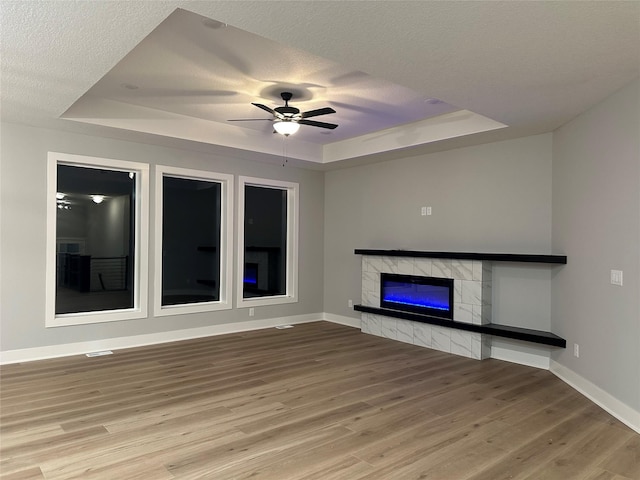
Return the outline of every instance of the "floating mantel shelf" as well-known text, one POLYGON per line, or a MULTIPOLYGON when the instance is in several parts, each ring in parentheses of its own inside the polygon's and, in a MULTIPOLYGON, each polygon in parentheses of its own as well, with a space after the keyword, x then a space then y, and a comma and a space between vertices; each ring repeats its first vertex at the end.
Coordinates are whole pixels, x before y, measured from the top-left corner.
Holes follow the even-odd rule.
POLYGON ((409 250, 390 250, 368 249, 355 249, 355 255, 385 256, 412 257, 469 260, 476 260, 508 262, 544 263, 551 264, 567 264, 567 257, 563 255, 518 254, 492 253, 456 252, 413 251, 409 250))
POLYGON ((424 323, 455 329, 462 330, 525 341, 540 344, 559 347, 566 348, 566 340, 550 332, 534 330, 525 328, 500 325, 491 323, 480 325, 464 323, 460 322, 401 311, 372 307, 361 305, 354 305, 354 310, 362 312, 424 323))

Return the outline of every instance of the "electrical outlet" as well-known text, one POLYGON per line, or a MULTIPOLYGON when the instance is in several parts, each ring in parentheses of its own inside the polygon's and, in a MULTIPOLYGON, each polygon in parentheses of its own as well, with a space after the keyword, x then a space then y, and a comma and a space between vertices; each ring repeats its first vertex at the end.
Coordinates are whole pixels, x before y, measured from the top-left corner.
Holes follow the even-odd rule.
POLYGON ((613 285, 623 286, 623 271, 619 270, 611 270, 610 276, 610 283, 613 285))
POLYGON ((249 316, 252 317, 253 317, 255 313, 255 309, 252 307, 253 308, 249 308, 249 316))
POLYGON ((349 308, 353 308, 353 300, 349 299, 348 302, 348 306, 349 308))
POLYGON ((574 357, 579 358, 579 344, 575 343, 574 344, 574 357))

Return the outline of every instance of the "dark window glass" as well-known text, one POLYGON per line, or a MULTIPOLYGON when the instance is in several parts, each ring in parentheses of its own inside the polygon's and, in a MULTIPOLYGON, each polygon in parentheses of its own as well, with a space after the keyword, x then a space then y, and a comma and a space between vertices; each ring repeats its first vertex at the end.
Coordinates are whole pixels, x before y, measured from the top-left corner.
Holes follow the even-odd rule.
POLYGON ((57 165, 56 265, 56 314, 128 309, 134 307, 134 287, 135 177, 134 173, 75 166, 57 165))
POLYGON ((282 189, 254 186, 245 186, 244 241, 243 298, 286 295, 287 226, 287 191, 282 189))
POLYGON ((221 199, 221 185, 216 182, 170 177, 166 175, 163 179, 163 206, 162 243, 163 247, 162 274, 162 306, 216 301, 220 300, 220 277, 221 199))

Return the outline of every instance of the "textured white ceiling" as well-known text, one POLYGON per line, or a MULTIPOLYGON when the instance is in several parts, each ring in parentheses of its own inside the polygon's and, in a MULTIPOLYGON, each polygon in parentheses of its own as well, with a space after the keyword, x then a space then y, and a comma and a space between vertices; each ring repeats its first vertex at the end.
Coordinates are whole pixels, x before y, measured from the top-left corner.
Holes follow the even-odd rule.
MULTIPOLYGON (((588 2, 380 1, 337 2, 223 1, 204 2, 174 1, 99 1, 15 2, 3 0, 1 7, 1 103, 3 120, 129 138, 142 138, 135 133, 103 126, 81 124, 59 118, 178 7, 214 19, 281 44, 283 53, 295 49, 309 53, 305 58, 285 59, 273 68, 273 77, 258 80, 276 83, 289 80, 278 77, 284 63, 289 71, 313 71, 308 62, 318 57, 345 73, 348 86, 349 73, 362 72, 424 98, 435 98, 508 125, 504 129, 443 142, 423 131, 411 136, 401 129, 386 131, 372 140, 371 135, 355 140, 339 138, 322 148, 315 139, 300 140, 300 151, 314 151, 309 160, 334 160, 376 153, 392 145, 404 149, 406 137, 420 138, 414 145, 426 144, 451 146, 551 131, 590 107, 640 75, 640 2, 592 1, 588 2), (381 141, 387 139, 374 149, 364 149, 381 141)), ((189 72, 189 89, 233 91, 225 81, 222 88, 211 87, 195 62, 189 72)), ((332 101, 331 86, 313 93, 320 103, 308 102, 312 109, 332 101)), ((202 104, 181 105, 183 117, 208 115, 202 104)), ((235 61, 234 68, 252 79, 252 64, 235 61)), ((236 147, 260 151, 250 147, 262 141, 249 132, 246 147, 239 141, 236 147)), ((145 136, 145 140, 172 145, 173 139, 145 136)), ((242 118, 261 114, 248 108, 233 117, 242 118)), ((179 89, 183 88, 171 83, 154 88, 179 89)), ((369 106, 378 113, 377 105, 356 105, 363 112, 369 106)), ((193 100, 207 100, 206 96, 190 95, 193 100)), ((426 126, 411 123, 414 132, 426 126)), ((218 94, 218 104, 230 99, 218 94)), ((179 95, 172 100, 163 99, 180 105, 179 95)), ((436 129, 427 119, 427 128, 436 129)), ((387 98, 381 103, 394 103, 387 98)))

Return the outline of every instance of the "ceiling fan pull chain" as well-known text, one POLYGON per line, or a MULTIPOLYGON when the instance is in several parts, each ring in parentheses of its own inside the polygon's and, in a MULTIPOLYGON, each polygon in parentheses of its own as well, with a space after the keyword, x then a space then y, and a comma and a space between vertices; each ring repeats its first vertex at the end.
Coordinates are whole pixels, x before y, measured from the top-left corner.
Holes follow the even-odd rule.
POLYGON ((282 167, 285 167, 285 164, 288 163, 286 147, 286 142, 287 136, 282 135, 283 153, 283 160, 282 167))

